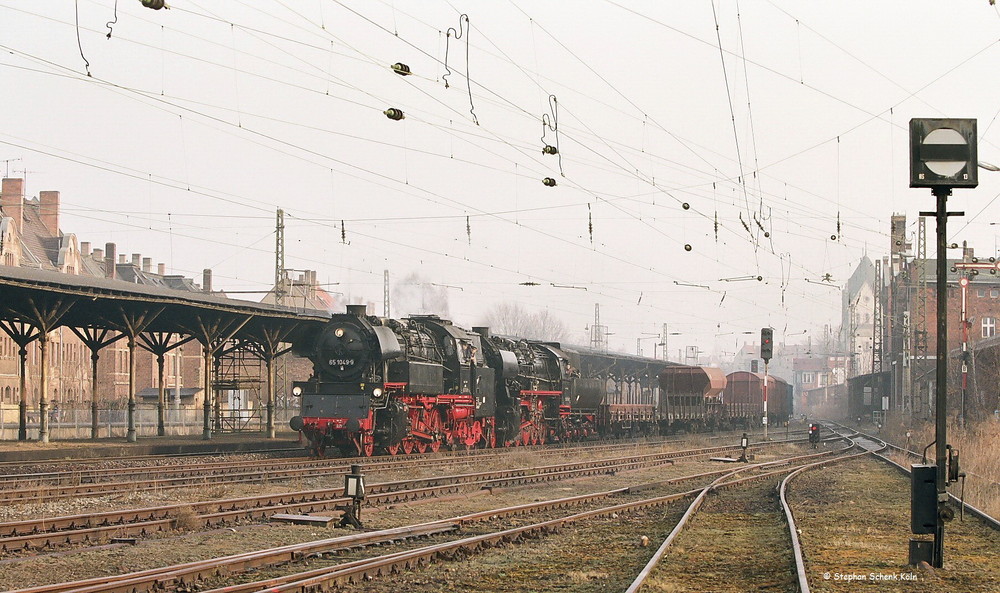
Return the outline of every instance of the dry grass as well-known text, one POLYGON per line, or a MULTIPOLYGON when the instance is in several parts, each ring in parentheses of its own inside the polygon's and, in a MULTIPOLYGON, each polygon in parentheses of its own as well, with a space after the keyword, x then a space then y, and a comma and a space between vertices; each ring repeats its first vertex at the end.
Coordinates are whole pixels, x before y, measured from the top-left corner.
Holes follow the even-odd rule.
POLYGON ((945 567, 927 572, 908 566, 907 541, 911 537, 909 521, 909 487, 907 478, 884 464, 868 458, 842 465, 805 473, 793 482, 790 497, 806 559, 811 590, 817 593, 834 593, 864 590, 883 593, 924 591, 965 593, 996 592, 1000 589, 995 577, 1000 568, 996 552, 996 532, 977 520, 954 521, 948 524, 945 542, 945 567), (913 575, 913 580, 880 582, 871 579, 871 575, 913 575), (857 582, 840 579, 837 575, 858 575, 865 578, 857 582))
POLYGON ((186 505, 176 509, 172 514, 175 528, 181 530, 188 530, 192 531, 200 529, 202 525, 198 515, 191 506, 186 505))
MULTIPOLYGON (((1000 456, 996 455, 1000 448, 1000 424, 991 419, 962 428, 953 422, 949 423, 948 432, 948 442, 960 452, 961 469, 967 476, 965 487, 965 500, 994 517, 1000 517, 1000 456)), ((909 426, 898 423, 891 423, 884 431, 887 437, 893 442, 902 446, 907 444, 906 432, 910 432, 909 449, 919 452, 934 440, 935 426, 928 422, 909 426)), ((951 486, 951 492, 957 496, 962 496, 962 483, 951 486)), ((932 463, 935 453, 933 447, 928 452, 928 458, 932 463)), ((906 466, 913 460, 896 459, 906 466)))

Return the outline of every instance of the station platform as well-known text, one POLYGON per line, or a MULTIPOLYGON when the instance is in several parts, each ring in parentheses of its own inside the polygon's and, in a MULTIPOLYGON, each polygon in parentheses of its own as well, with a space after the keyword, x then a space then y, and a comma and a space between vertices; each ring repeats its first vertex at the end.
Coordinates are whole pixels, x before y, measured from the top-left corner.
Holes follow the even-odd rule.
POLYGON ((299 451, 306 456, 305 449, 298 443, 298 434, 287 430, 277 433, 276 438, 270 439, 262 432, 214 433, 211 439, 204 439, 202 434, 193 435, 141 436, 133 443, 119 437, 111 438, 56 440, 45 443, 35 440, 20 441, 14 440, 0 440, 0 462, 37 461, 68 459, 97 459, 101 458, 158 455, 198 455, 278 451, 287 449, 292 457, 299 451))

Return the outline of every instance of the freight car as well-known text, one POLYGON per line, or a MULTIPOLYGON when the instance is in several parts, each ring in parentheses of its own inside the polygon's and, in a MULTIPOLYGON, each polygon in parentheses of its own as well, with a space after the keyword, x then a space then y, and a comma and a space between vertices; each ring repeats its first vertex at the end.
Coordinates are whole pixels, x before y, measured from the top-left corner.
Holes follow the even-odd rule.
MULTIPOLYGON (((760 425, 764 415, 765 375, 746 371, 737 371, 727 375, 727 384, 723 392, 720 423, 733 428, 747 428, 760 425)), ((782 379, 769 374, 766 383, 767 409, 768 424, 776 426, 786 425, 792 410, 792 386, 782 379)))
POLYGON ((580 439, 596 435, 648 434, 655 431, 657 391, 655 376, 668 362, 562 347, 558 344, 491 335, 486 327, 468 331, 435 316, 416 316, 399 320, 366 315, 365 306, 349 306, 347 314, 335 314, 326 325, 296 338, 292 351, 313 361, 313 374, 308 380, 293 383, 293 394, 301 398, 301 414, 290 421, 291 428, 299 432, 312 454, 320 456, 335 448, 348 455, 371 455, 383 451, 390 454, 435 451, 441 448, 515 446, 580 439))
POLYGON ((691 432, 714 430, 719 427, 722 408, 722 393, 727 384, 727 377, 721 369, 713 367, 673 366, 664 369, 659 375, 660 395, 658 405, 658 423, 661 434, 668 434, 682 431, 691 432))

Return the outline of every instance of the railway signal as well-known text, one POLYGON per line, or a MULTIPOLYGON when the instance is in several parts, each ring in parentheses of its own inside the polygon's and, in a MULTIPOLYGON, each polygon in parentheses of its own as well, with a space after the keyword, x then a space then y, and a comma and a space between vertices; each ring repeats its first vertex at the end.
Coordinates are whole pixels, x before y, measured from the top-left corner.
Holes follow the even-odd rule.
POLYGON ((936 298, 937 302, 937 360, 935 376, 935 435, 936 469, 935 484, 937 509, 934 534, 932 567, 943 568, 944 523, 949 515, 947 505, 947 378, 947 270, 947 221, 949 216, 962 216, 963 212, 947 212, 947 199, 954 188, 977 188, 978 182, 977 120, 973 119, 949 119, 915 118, 910 120, 910 188, 931 188, 936 202, 936 210, 932 212, 921 212, 921 216, 935 216, 937 224, 936 298))
POLYGON ((820 441, 820 425, 813 423, 809 425, 809 442, 812 444, 815 449, 820 441))
POLYGON ((762 422, 764 429, 764 440, 767 441, 768 419, 768 401, 767 397, 768 383, 768 364, 773 354, 773 329, 769 327, 761 328, 761 357, 764 362, 764 380, 762 392, 763 406, 763 417, 762 422))
POLYGON ((761 358, 767 363, 772 358, 773 352, 773 328, 766 327, 761 329, 761 358))
POLYGON ((361 465, 351 465, 351 472, 345 475, 344 496, 351 498, 351 503, 347 505, 339 505, 336 507, 344 512, 340 523, 341 528, 349 525, 357 529, 362 529, 360 518, 361 503, 365 497, 365 489, 364 474, 361 474, 361 465))

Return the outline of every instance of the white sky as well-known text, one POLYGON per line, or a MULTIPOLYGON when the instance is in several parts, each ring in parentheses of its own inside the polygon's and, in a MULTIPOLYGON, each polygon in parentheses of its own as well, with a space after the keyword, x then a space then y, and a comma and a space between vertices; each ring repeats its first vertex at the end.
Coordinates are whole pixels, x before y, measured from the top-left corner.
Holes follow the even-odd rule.
MULTIPOLYGON (((841 288, 864 253, 876 260, 889 252, 889 215, 904 212, 914 233, 917 211, 934 209, 929 190, 908 188, 908 119, 915 117, 978 118, 980 160, 998 164, 1000 13, 987 0, 866 2, 518 1, 176 0, 170 10, 145 10, 137 0, 119 0, 111 39, 105 37, 116 10, 115 0, 0 1, 0 158, 4 173, 27 178, 27 193, 61 190, 63 230, 102 248, 108 240, 193 278, 212 267, 215 289, 266 290, 273 282, 275 209, 286 211, 286 267, 316 270, 333 291, 381 304, 384 268, 397 280, 417 271, 427 282, 448 287, 450 314, 460 325, 474 325, 497 302, 515 302, 530 310, 546 308, 566 322, 575 342, 586 343, 597 303, 612 347, 634 353, 638 336, 669 326, 671 357, 683 346, 728 353, 770 324, 778 341, 801 342, 839 324, 841 288), (560 157, 542 155, 542 114, 550 112, 549 95, 556 95, 560 157), (445 35, 465 13, 470 21, 461 38, 445 35), (395 61, 408 64, 414 75, 402 78, 389 69, 395 61), (390 106, 404 110, 406 119, 392 122, 381 113, 390 106)), ((978 190, 956 190, 948 206, 968 215, 950 222, 949 241, 969 241, 979 255, 995 254, 1000 174, 982 171, 978 190)))

